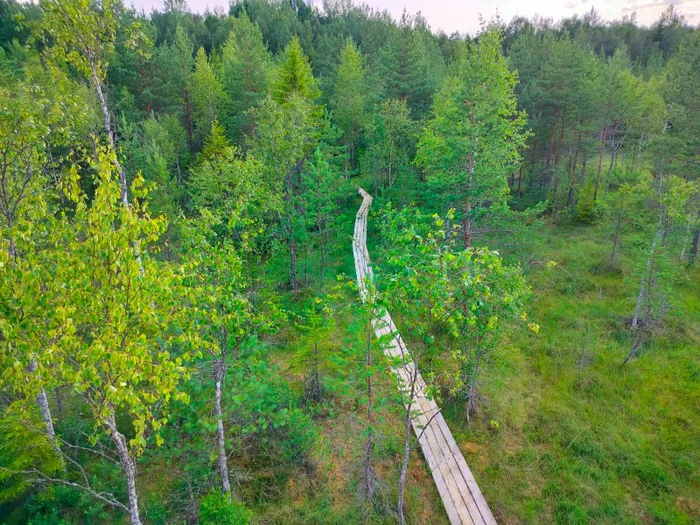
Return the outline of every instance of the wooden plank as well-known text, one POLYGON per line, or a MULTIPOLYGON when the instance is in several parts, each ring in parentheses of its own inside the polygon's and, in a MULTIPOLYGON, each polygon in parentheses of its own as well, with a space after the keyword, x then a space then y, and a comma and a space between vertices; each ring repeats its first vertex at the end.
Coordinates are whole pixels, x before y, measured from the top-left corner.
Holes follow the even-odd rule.
POLYGON ((497 523, 465 459, 446 423, 441 413, 436 419, 438 419, 438 424, 442 430, 448 446, 452 452, 459 465, 472 496, 478 507, 483 520, 488 525, 496 525, 497 523))
POLYGON ((431 455, 439 469, 444 480, 447 490, 446 494, 442 494, 443 500, 449 498, 457 509, 460 519, 459 523, 463 523, 472 524, 471 516, 460 491, 455 481, 451 468, 441 450, 441 445, 436 436, 430 421, 431 414, 426 412, 422 406, 418 413, 418 424, 413 428, 420 436, 420 432, 426 438, 428 445, 428 450, 423 449, 425 455, 431 455))
POLYGON ((417 399, 427 417, 432 418, 427 431, 433 434, 438 447, 438 460, 444 462, 446 468, 449 472, 449 478, 454 485, 454 489, 457 493, 456 495, 452 492, 453 498, 459 498, 460 502, 464 507, 465 511, 475 525, 485 525, 484 521, 477 505, 473 498, 467 484, 454 456, 447 443, 444 435, 437 422, 440 417, 438 406, 433 402, 428 401, 425 397, 421 396, 417 399))

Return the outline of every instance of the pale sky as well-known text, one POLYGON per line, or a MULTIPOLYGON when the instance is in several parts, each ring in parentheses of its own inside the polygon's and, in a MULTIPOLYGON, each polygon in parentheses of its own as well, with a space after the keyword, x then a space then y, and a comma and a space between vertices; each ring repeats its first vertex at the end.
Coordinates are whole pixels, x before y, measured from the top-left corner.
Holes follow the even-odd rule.
MULTIPOLYGON (((594 6, 604 20, 613 20, 636 12, 638 23, 645 25, 652 24, 668 6, 673 4, 678 12, 686 17, 687 21, 694 25, 700 24, 700 0, 496 0, 366 0, 362 2, 355 0, 355 3, 364 3, 377 9, 386 9, 398 20, 405 6, 411 14, 421 11, 434 31, 440 29, 449 34, 455 31, 473 34, 479 29, 479 14, 488 20, 498 12, 503 20, 508 22, 515 16, 523 16, 530 18, 536 15, 557 20, 575 14, 584 14, 594 6)), ((229 0, 187 0, 192 12, 203 12, 207 9, 221 8, 228 11, 229 0)), ((163 0, 125 0, 125 4, 148 11, 154 8, 162 9, 163 0)), ((311 0, 315 4, 320 5, 320 0, 311 0)))

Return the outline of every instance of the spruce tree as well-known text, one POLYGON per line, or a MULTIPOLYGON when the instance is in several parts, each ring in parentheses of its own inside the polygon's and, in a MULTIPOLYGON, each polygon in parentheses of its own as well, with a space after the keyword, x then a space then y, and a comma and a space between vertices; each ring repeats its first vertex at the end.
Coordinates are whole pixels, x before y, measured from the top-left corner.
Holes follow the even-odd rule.
POLYGON ((193 108, 193 119, 198 142, 202 144, 211 131, 213 123, 217 120, 225 99, 225 95, 220 81, 216 76, 204 49, 200 47, 195 58, 194 71, 190 78, 190 90, 192 94, 193 108))
POLYGON ((245 133, 251 135, 255 128, 255 108, 269 91, 273 68, 272 58, 263 41, 262 33, 257 25, 251 22, 244 10, 240 17, 232 20, 233 24, 232 30, 222 52, 222 82, 226 95, 225 114, 222 120, 226 127, 231 138, 240 141, 245 133))
POLYGON ((347 155, 347 161, 345 167, 346 178, 355 164, 355 152, 363 130, 367 124, 367 96, 366 75, 362 56, 352 40, 348 38, 340 56, 340 61, 334 86, 331 104, 335 121, 342 131, 347 155))
POLYGON ((279 103, 288 103, 293 95, 310 102, 315 100, 321 95, 313 75, 309 61, 302 48, 299 39, 295 35, 285 50, 277 70, 277 76, 273 88, 274 99, 279 103))

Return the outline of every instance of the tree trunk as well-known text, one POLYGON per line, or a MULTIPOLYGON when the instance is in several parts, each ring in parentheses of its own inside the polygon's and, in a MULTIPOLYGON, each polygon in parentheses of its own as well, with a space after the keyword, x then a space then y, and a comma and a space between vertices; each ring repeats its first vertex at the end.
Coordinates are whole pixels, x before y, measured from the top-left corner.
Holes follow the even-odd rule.
POLYGON ((598 192, 600 183, 600 179, 601 175, 603 158, 604 155, 607 136, 608 127, 606 123, 603 129, 601 140, 601 145, 599 157, 595 187, 594 192, 594 202, 597 201, 598 192))
POLYGON ((631 326, 632 330, 636 330, 638 325, 644 299, 647 280, 651 278, 650 274, 657 245, 663 223, 663 209, 660 212, 660 217, 654 235, 645 270, 642 277, 634 314, 632 319, 631 326))
MULTIPOLYGON (((98 96, 103 113, 105 131, 107 136, 109 145, 114 155, 114 159, 113 164, 119 175, 121 190, 120 198, 123 206, 128 210, 130 207, 128 196, 128 185, 124 168, 119 161, 116 154, 117 152, 115 138, 111 126, 111 119, 106 99, 102 90, 101 83, 97 75, 95 64, 91 60, 90 63, 93 83, 98 96)), ((135 240, 130 243, 134 250, 141 274, 143 274, 144 270, 139 248, 135 240)))
POLYGON ((622 203, 619 211, 613 243, 610 259, 610 264, 614 263, 615 259, 616 251, 618 245, 619 239, 619 234, 621 226, 622 218, 622 203))
MULTIPOLYGON (((693 265, 697 257, 698 251, 698 246, 700 242, 700 227, 697 227, 694 233, 693 240, 690 252, 688 261, 689 265, 693 265)), ((698 210, 698 215, 700 218, 700 210, 698 210)))
POLYGON ((469 216, 471 211, 471 208, 469 198, 467 198, 465 203, 465 207, 463 219, 462 223, 463 231, 464 249, 470 248, 472 240, 471 229, 471 221, 469 216))
POLYGON ((189 90, 186 88, 184 92, 185 110, 185 121, 188 138, 188 144, 191 156, 195 154, 193 125, 191 103, 189 90))
MULTIPOLYGON (((55 438, 55 431, 52 419, 52 417, 48 401, 48 397, 44 388, 42 388, 36 397, 36 402, 39 408, 46 430, 48 437, 52 439, 55 438)), ((32 362, 36 368, 36 362, 32 361, 32 362)))
POLYGON ((573 159, 570 174, 571 172, 570 179, 573 181, 576 177, 576 170, 578 162, 578 158, 580 149, 582 132, 579 131, 573 159))
POLYGON ((467 403, 467 418, 469 422, 471 415, 475 413, 476 409, 476 387, 482 356, 481 352, 477 352, 476 359, 475 367, 469 382, 468 398, 467 403))
POLYGON ((290 281, 290 285, 293 290, 296 290, 298 287, 297 272, 297 261, 296 244, 291 224, 289 226, 290 259, 289 273, 290 281))
POLYGON ((294 205, 292 201, 293 194, 292 173, 288 173, 285 177, 285 192, 284 196, 286 217, 283 223, 286 222, 286 229, 288 238, 290 255, 289 268, 289 273, 290 287, 294 290, 298 288, 297 273, 297 249, 294 234, 293 213, 294 215, 294 205))
POLYGON ((411 386, 404 414, 404 450, 398 488, 398 513, 400 525, 405 525, 404 508, 404 504, 406 477, 410 456, 411 420, 411 414, 412 402, 415 396, 415 385, 418 372, 416 366, 413 366, 411 373, 411 386))
POLYGON ((111 126, 111 118, 105 96, 102 90, 101 83, 97 75, 95 66, 92 62, 90 63, 93 83, 97 93, 103 114, 105 132, 107 136, 109 145, 115 155, 114 164, 119 174, 121 189, 121 200, 123 205, 128 208, 129 207, 128 194, 128 186, 124 169, 116 158, 116 145, 114 135, 111 126))
POLYGON ((131 525, 141 525, 141 521, 138 508, 138 496, 136 488, 136 465, 128 450, 127 441, 124 435, 117 429, 114 411, 112 410, 109 415, 106 424, 110 432, 110 436, 116 447, 121 466, 126 478, 129 506, 129 514, 131 525))
POLYGON ((464 248, 466 249, 470 247, 472 242, 472 234, 471 230, 472 226, 470 216, 472 207, 469 193, 471 186, 471 182, 473 178, 474 164, 472 153, 469 153, 467 165, 467 175, 466 194, 463 219, 463 232, 464 248))
POLYGON ((546 167, 549 168, 551 164, 551 159, 553 152, 555 137, 556 125, 558 118, 558 108, 556 108, 554 113, 552 126, 550 134, 549 148, 548 148, 546 160, 546 167))
POLYGON ((606 176, 606 183, 605 196, 609 193, 611 183, 610 180, 611 171, 615 165, 616 157, 619 150, 619 145, 614 144, 614 140, 616 135, 616 128, 613 128, 613 146, 611 152, 611 158, 608 170, 606 176))
POLYGON ((644 342, 644 338, 638 338, 634 345, 632 349, 628 355, 627 355, 622 364, 623 366, 627 364, 631 359, 638 357, 641 348, 644 342))
POLYGON ((637 155, 638 148, 641 141, 641 137, 640 136, 640 141, 635 141, 634 147, 633 149, 631 161, 630 172, 633 172, 635 168, 637 155))
POLYGON ((367 436, 365 444, 364 475, 364 490, 366 499, 370 502, 373 498, 373 473, 372 464, 373 442, 373 419, 372 415, 373 405, 373 394, 372 375, 370 371, 372 364, 371 339, 372 337, 372 325, 370 320, 368 327, 368 336, 366 350, 367 384, 366 382, 367 392, 367 410, 366 414, 367 420, 367 436))
POLYGON ((566 121, 566 112, 565 110, 562 116, 562 121, 560 133, 557 147, 555 157, 555 163, 554 161, 555 166, 559 166, 560 157, 565 129, 566 121))
POLYGON ((689 257, 689 265, 693 265, 697 257, 698 251, 698 247, 700 239, 700 228, 696 229, 693 237, 693 241, 689 257))
POLYGON ((222 406, 222 398, 223 384, 226 372, 226 365, 225 358, 222 354, 217 360, 215 364, 215 408, 217 423, 218 463, 222 486, 222 493, 230 498, 231 489, 227 464, 227 457, 225 443, 225 437, 222 406))
POLYGON ((585 183, 586 173, 588 158, 588 153, 587 149, 584 149, 584 154, 582 164, 582 168, 580 177, 582 183, 585 183))
POLYGON ((319 236, 319 240, 321 256, 321 263, 320 276, 322 285, 324 280, 325 275, 326 257, 325 248, 324 237, 321 223, 318 220, 317 224, 317 228, 319 236))
POLYGON ((178 186, 183 186, 183 178, 181 169, 179 161, 179 155, 176 154, 175 160, 176 162, 176 166, 178 177, 177 175, 178 186))
MULTIPOLYGON (((48 401, 48 397, 44 388, 42 387, 39 393, 36 395, 35 400, 46 429, 47 436, 52 440, 55 438, 55 431, 48 401)), ((14 238, 9 238, 9 245, 8 249, 10 259, 16 259, 16 248, 14 238)), ((37 367, 37 363, 35 359, 32 359, 29 364, 28 371, 31 374, 36 373, 37 367)))

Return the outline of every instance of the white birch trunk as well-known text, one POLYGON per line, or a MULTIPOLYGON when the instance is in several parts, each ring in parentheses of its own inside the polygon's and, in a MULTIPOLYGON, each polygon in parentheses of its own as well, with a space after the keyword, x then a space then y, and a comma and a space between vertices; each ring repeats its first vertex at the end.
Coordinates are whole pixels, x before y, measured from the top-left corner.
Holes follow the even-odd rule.
POLYGON ((227 457, 225 445, 225 436, 223 420, 222 401, 223 380, 224 380, 226 368, 225 358, 222 356, 216 361, 215 380, 215 407, 217 423, 218 457, 218 464, 221 478, 222 488, 222 492, 230 498, 231 489, 227 464, 227 457))
POLYGON ((142 525, 138 508, 138 496, 136 486, 136 465, 128 450, 127 441, 124 435, 118 431, 116 424, 115 415, 112 410, 106 422, 106 425, 110 431, 110 436, 116 447, 121 466, 127 481, 128 504, 128 508, 131 525, 142 525))

